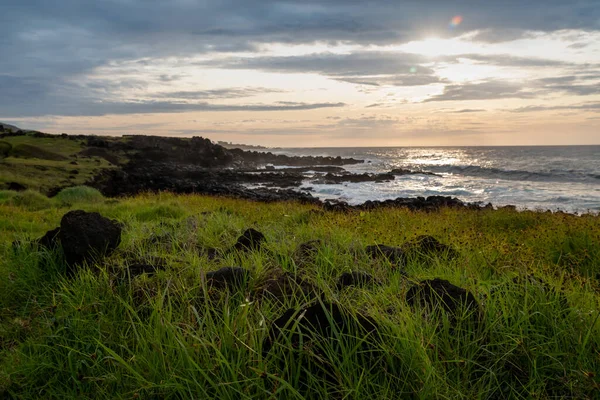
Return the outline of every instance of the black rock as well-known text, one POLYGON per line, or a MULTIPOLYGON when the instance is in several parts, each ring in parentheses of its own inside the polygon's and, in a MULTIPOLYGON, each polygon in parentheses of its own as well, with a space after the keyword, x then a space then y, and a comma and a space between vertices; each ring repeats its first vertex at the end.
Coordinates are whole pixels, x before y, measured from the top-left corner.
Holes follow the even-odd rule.
POLYGON ((369 318, 359 315, 354 316, 343 310, 337 304, 319 301, 313 305, 299 309, 289 309, 273 323, 268 335, 263 344, 263 355, 267 355, 275 344, 279 343, 283 345, 290 343, 293 349, 298 349, 301 343, 308 345, 316 341, 337 341, 341 335, 363 338, 379 330, 377 324, 369 318))
POLYGON ((319 249, 323 244, 322 240, 316 239, 305 242, 301 243, 296 250, 294 254, 294 258, 299 262, 303 262, 307 261, 312 258, 318 253, 319 249))
POLYGON ((57 247, 60 243, 59 232, 60 234, 60 227, 58 227, 49 231, 43 236, 35 241, 39 246, 44 247, 48 249, 52 249, 57 247))
POLYGON ((231 289, 242 286, 245 284, 250 277, 250 272, 243 268, 239 267, 223 267, 218 270, 206 273, 206 279, 208 287, 223 288, 227 288, 231 289))
POLYGON ((407 254, 411 254, 412 256, 427 255, 433 255, 446 256, 450 258, 458 256, 458 252, 448 245, 442 243, 432 236, 422 235, 406 243, 402 246, 402 250, 407 254))
POLYGON ((270 298, 282 302, 286 299, 300 295, 305 297, 310 296, 315 296, 318 291, 316 287, 297 276, 293 274, 276 268, 269 276, 259 288, 257 292, 258 296, 264 298, 270 298))
POLYGON ((9 182, 7 185, 7 189, 9 190, 16 191, 21 192, 19 191, 24 191, 28 188, 27 187, 17 182, 9 182))
POLYGON ((121 239, 121 225, 115 221, 106 218, 95 212, 91 213, 80 210, 71 211, 64 215, 61 221, 59 236, 67 263, 71 268, 76 265, 86 262, 92 262, 95 258, 109 255, 119 246, 121 239))
POLYGON ((129 276, 133 278, 133 277, 141 275, 145 273, 149 276, 154 275, 157 271, 166 269, 164 265, 156 265, 141 263, 134 263, 136 264, 129 265, 126 272, 129 276))
POLYGON ((406 300, 409 305, 413 307, 420 307, 430 311, 439 310, 443 310, 450 314, 453 319, 458 315, 459 310, 463 307, 469 311, 479 311, 479 305, 474 295, 465 289, 461 288, 450 283, 449 281, 436 278, 432 280, 425 280, 411 287, 406 294, 406 300))
POLYGON ((404 265, 406 261, 406 255, 403 248, 384 245, 370 245, 365 248, 366 252, 373 258, 382 258, 386 259, 391 263, 397 265, 404 265))
POLYGON ((349 273, 348 272, 344 273, 338 278, 337 289, 339 290, 345 287, 352 286, 363 287, 376 285, 380 285, 380 282, 371 275, 367 273, 354 271, 349 273))
POLYGON ((264 235, 260 232, 252 228, 245 231, 238 239, 234 247, 237 250, 245 251, 248 250, 258 250, 266 239, 264 235))

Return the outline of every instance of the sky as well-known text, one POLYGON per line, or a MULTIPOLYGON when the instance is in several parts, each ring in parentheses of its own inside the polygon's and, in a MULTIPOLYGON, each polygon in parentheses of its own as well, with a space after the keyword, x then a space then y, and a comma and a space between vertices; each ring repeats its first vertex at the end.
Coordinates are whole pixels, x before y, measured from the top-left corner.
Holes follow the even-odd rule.
POLYGON ((113 135, 142 134, 190 137, 201 136, 217 141, 287 147, 372 146, 533 145, 600 144, 600 7, 598 0, 464 1, 436 0, 320 0, 285 1, 277 0, 93 0, 3 0, 0 15, 0 121, 52 133, 113 135))

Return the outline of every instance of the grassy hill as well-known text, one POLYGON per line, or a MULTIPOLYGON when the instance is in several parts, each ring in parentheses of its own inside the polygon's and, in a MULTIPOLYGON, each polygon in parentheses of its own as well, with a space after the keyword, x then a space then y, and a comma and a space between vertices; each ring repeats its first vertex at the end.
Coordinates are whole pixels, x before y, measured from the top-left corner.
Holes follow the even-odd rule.
MULTIPOLYGON (((502 399, 598 398, 600 362, 600 222, 598 216, 491 210, 444 209, 431 213, 394 209, 337 213, 322 211, 319 206, 285 202, 269 204, 215 197, 161 194, 107 200, 91 189, 75 188, 49 199, 34 192, 0 192, 0 396, 11 398, 223 398, 341 398, 502 399), (337 304, 349 313, 374 320, 378 334, 354 347, 342 339, 295 347, 284 340, 267 355, 262 352, 273 323, 290 307, 297 308, 318 300, 308 295, 294 294, 279 301, 259 295, 278 270, 299 275, 322 295, 321 300, 337 304), (48 250, 30 243, 59 224, 61 217, 70 209, 94 210, 123 224, 123 241, 115 253, 68 278, 60 249, 48 250), (480 306, 476 324, 470 315, 410 306, 405 298, 411 287, 423 279, 442 278, 472 293, 480 306), (402 266, 368 254, 365 247, 372 244, 401 245, 426 234, 452 247, 457 254, 413 254, 402 266), (228 266, 241 266, 252 273, 248 282, 232 290, 208 287, 204 273, 228 266), (266 235, 264 247, 248 252, 230 250, 241 232, 252 227, 266 235), (337 289, 339 275, 353 270, 371 274, 381 285, 337 289), (156 274, 133 274, 133 266, 142 263, 162 266, 156 274), (307 256, 297 252, 302 243, 316 239, 315 252, 307 256)), ((67 141, 61 149, 47 148, 68 158, 77 153, 77 142, 67 141)))
POLYGON ((116 167, 103 157, 86 154, 87 140, 82 138, 73 138, 48 135, 44 137, 38 137, 34 131, 26 134, 15 136, 6 136, 0 139, 0 188, 8 186, 15 183, 29 189, 45 193, 50 193, 58 187, 76 186, 86 183, 101 171, 116 167))

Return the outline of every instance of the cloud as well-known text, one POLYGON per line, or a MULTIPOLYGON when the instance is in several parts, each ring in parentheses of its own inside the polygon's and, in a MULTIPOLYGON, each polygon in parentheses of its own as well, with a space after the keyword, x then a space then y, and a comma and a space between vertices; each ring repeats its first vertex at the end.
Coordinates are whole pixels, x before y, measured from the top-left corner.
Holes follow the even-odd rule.
POLYGON ((313 73, 323 75, 339 81, 360 85, 377 86, 385 85, 398 86, 420 86, 443 82, 436 74, 432 68, 419 65, 432 60, 424 56, 408 53, 365 51, 356 51, 349 54, 317 53, 298 56, 264 56, 240 58, 239 57, 203 62, 199 65, 230 69, 241 69, 283 73, 313 73))
POLYGON ((453 84, 445 86, 443 93, 430 97, 422 102, 450 101, 481 100, 499 99, 512 98, 521 98, 523 99, 535 97, 535 93, 525 90, 521 84, 510 82, 494 80, 478 83, 453 84))
POLYGON ((580 110, 587 111, 600 112, 600 102, 589 102, 585 103, 568 105, 562 105, 548 106, 542 105, 532 106, 528 106, 507 110, 508 111, 516 113, 522 113, 535 112, 548 111, 571 110, 580 110))
POLYGON ((458 110, 452 111, 447 111, 450 113, 471 113, 484 112, 487 110, 483 109, 462 109, 458 110))
MULTIPOLYGON (((0 90, 0 111, 11 118, 21 115, 101 115, 114 112, 121 104, 124 110, 170 112, 185 109, 212 109, 212 104, 191 104, 183 100, 251 97, 251 92, 211 93, 201 90, 161 92, 151 101, 129 101, 121 92, 126 88, 145 89, 153 82, 165 84, 183 79, 182 74, 151 71, 153 60, 168 58, 187 66, 195 56, 203 55, 210 60, 217 53, 253 53, 252 58, 220 60, 212 65, 227 68, 242 68, 278 72, 304 72, 315 73, 355 85, 408 87, 444 83, 421 56, 367 51, 343 55, 325 54, 294 57, 260 57, 260 48, 273 43, 314 45, 335 44, 368 46, 405 43, 433 34, 439 37, 453 37, 472 32, 478 41, 501 42, 548 32, 560 32, 572 30, 599 31, 600 14, 596 0, 553 0, 525 2, 514 0, 498 2, 432 0, 421 2, 338 0, 306 0, 299 2, 284 0, 209 0, 200 2, 181 0, 169 2, 134 0, 83 1, 77 0, 3 0, 0 18, 0 90), (110 83, 96 80, 92 77, 99 69, 132 60, 140 60, 140 75, 110 83), (463 15, 463 22, 457 29, 448 29, 448 21, 455 15, 463 15)), ((450 84, 445 93, 445 98, 497 98, 509 96, 524 97, 528 92, 498 88, 496 97, 483 87, 460 89, 450 84)), ((524 67, 559 66, 559 61, 494 56, 468 55, 474 61, 524 67)), ((582 84, 570 89, 557 83, 551 90, 583 95, 596 94, 593 88, 582 84)), ((263 105, 275 110, 282 104, 263 105)))
POLYGON ((251 97, 261 94, 268 93, 283 93, 286 91, 268 88, 252 87, 247 87, 245 88, 227 88, 207 90, 183 91, 176 91, 153 93, 150 96, 154 98, 185 99, 193 100, 206 99, 233 99, 251 97))

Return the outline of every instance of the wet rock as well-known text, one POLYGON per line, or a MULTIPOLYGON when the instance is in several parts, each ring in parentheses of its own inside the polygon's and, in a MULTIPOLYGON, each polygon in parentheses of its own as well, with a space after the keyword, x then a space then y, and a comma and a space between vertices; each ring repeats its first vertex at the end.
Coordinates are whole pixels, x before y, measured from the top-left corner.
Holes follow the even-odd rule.
POLYGON ((60 245, 60 240, 59 236, 60 230, 60 226, 54 229, 47 232, 40 238, 35 241, 36 244, 42 247, 49 249, 54 249, 60 245))
POLYGON ((401 168, 397 168, 390 171, 390 174, 403 176, 401 175, 423 175, 441 177, 441 175, 430 172, 424 171, 417 171, 406 169, 401 168))
POLYGON ((70 272, 74 272, 71 267, 86 262, 90 262, 99 257, 108 256, 119 246, 121 239, 121 225, 115 221, 106 218, 95 212, 91 213, 80 210, 71 211, 64 215, 61 221, 59 236, 67 263, 70 267, 70 272))
POLYGON ((247 282, 250 277, 250 272, 244 268, 238 267, 223 267, 218 270, 206 273, 206 278, 207 286, 221 289, 223 288, 234 289, 243 286, 247 282))
POLYGON ((406 294, 406 301, 412 307, 419 307, 427 310, 431 312, 437 310, 444 310, 454 319, 460 315, 459 310, 464 307, 471 312, 475 312, 479 310, 479 305, 474 295, 465 289, 461 288, 450 283, 449 281, 436 278, 432 280, 425 280, 411 287, 406 294))
POLYGON ((233 248, 239 251, 256 250, 260 249, 262 245, 266 239, 264 235, 260 232, 252 228, 250 228, 243 232, 243 234, 239 237, 233 248))
POLYGON ((333 212, 337 212, 346 213, 352 210, 352 207, 347 204, 346 202, 338 201, 326 201, 323 205, 323 209, 324 211, 333 212))
POLYGON ((325 341, 329 342, 338 341, 340 335, 364 338, 370 334, 375 334, 379 328, 372 319, 359 315, 353 315, 340 308, 337 304, 319 301, 315 304, 297 310, 292 308, 288 310, 272 324, 268 336, 263 344, 263 353, 265 357, 275 345, 279 343, 284 346, 289 342, 293 348, 288 350, 299 349, 301 344, 312 347, 313 351, 318 351, 318 347, 313 347, 314 342, 325 341))
POLYGON ((346 182, 351 182, 355 183, 364 182, 377 182, 390 181, 395 179, 395 176, 392 174, 371 174, 367 173, 359 174, 346 173, 338 175, 332 173, 328 173, 325 175, 317 178, 311 181, 311 183, 316 184, 338 184, 346 182))
POLYGON ((294 274, 277 269, 272 271, 267 280, 261 285, 257 291, 258 296, 264 298, 270 298, 282 302, 289 298, 293 298, 299 296, 307 297, 316 295, 317 291, 316 287, 294 274))
POLYGON ((381 284, 378 280, 368 273, 355 271, 349 273, 347 272, 342 274, 338 279, 337 285, 337 289, 340 290, 346 287, 351 286, 362 287, 373 286, 377 286, 381 284))
POLYGON ((384 245, 370 245, 365 248, 365 250, 371 257, 375 259, 379 259, 383 258, 395 265, 404 265, 406 261, 406 255, 403 248, 384 245))

